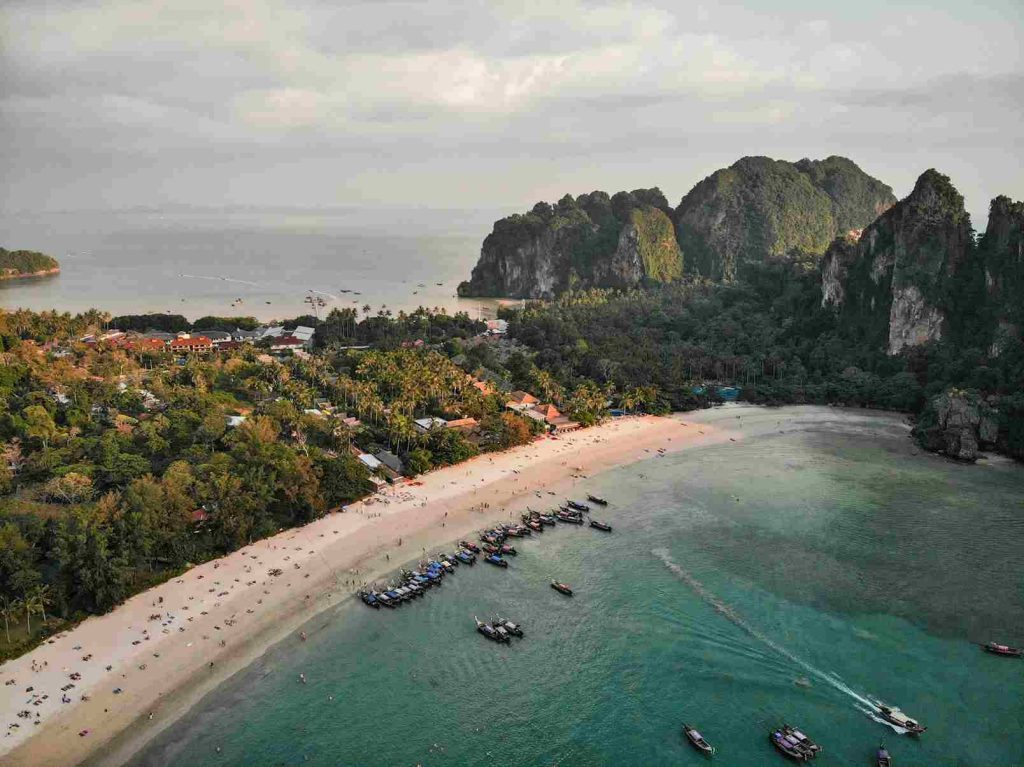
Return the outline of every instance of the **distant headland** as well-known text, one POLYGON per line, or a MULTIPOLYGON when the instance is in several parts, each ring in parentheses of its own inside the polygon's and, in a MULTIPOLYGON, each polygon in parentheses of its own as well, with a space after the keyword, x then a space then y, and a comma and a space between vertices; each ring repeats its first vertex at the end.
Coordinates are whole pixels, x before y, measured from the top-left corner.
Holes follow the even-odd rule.
POLYGON ((25 250, 10 251, 0 247, 0 280, 6 280, 44 277, 58 274, 60 270, 60 263, 52 257, 42 253, 25 250))

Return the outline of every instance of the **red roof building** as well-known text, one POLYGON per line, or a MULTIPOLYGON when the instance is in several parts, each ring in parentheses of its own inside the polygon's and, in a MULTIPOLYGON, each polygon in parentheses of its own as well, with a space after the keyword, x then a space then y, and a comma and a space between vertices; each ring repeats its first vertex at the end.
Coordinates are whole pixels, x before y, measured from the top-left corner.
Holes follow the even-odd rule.
POLYGON ((208 337, 202 336, 194 337, 182 337, 171 341, 168 345, 171 351, 180 352, 197 353, 210 352, 213 348, 213 343, 208 337))

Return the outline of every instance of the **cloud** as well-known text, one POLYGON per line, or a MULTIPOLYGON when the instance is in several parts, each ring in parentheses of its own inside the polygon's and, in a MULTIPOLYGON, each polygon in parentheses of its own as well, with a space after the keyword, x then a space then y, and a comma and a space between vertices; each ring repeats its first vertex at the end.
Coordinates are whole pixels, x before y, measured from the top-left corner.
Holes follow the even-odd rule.
POLYGON ((1020 173, 1007 169, 1005 158, 1018 149, 1022 96, 1022 16, 1011 2, 970 9, 952 2, 908 13, 876 0, 808 16, 800 0, 779 0, 768 13, 737 6, 685 6, 677 2, 591 2, 435 3, 298 0, 47 2, 24 0, 0 5, 0 123, 6 140, 0 151, 6 172, 1 204, 16 207, 134 204, 146 198, 204 204, 338 201, 338 193, 355 200, 393 195, 457 205, 517 203, 553 179, 578 179, 588 188, 659 184, 681 194, 714 162, 754 153, 824 154, 856 151, 862 164, 885 156, 879 166, 901 183, 921 168, 904 167, 889 153, 914 131, 916 147, 957 148, 987 168, 1005 191, 1022 197, 1020 173), (670 178, 636 178, 642 172, 665 172, 670 178))

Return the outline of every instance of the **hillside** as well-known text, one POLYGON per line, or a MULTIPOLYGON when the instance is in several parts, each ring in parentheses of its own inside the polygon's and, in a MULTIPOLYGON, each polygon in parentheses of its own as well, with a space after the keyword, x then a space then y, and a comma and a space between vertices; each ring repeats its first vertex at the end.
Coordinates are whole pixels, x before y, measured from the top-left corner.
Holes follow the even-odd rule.
POLYGON ((889 187, 861 171, 851 160, 839 157, 793 163, 749 156, 699 182, 673 211, 658 187, 613 194, 597 191, 574 198, 568 194, 555 204, 537 203, 530 212, 500 219, 482 244, 480 257, 470 279, 459 286, 459 295, 550 299, 571 288, 611 287, 626 288, 670 282, 686 274, 727 282, 739 279, 748 266, 782 259, 813 267, 837 234, 864 227, 896 201, 889 187))
POLYGON ((49 275, 58 273, 60 269, 59 263, 53 257, 37 252, 24 250, 10 251, 0 247, 0 279, 11 279, 49 275))
POLYGON ((890 187, 866 174, 849 159, 834 156, 821 161, 802 160, 794 163, 763 157, 745 157, 698 183, 680 202, 674 217, 680 243, 690 271, 715 280, 732 281, 742 277, 745 266, 776 259, 814 263, 838 234, 865 226, 896 202, 890 187))

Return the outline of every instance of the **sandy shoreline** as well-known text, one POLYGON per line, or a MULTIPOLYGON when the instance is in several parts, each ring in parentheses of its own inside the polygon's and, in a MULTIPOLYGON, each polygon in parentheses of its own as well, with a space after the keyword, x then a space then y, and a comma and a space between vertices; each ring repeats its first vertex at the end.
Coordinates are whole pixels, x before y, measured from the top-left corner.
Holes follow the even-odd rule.
POLYGON ((548 439, 424 475, 418 484, 405 485, 312 523, 249 546, 134 597, 108 615, 92 618, 31 652, 0 667, 0 678, 5 684, 0 716, 6 738, 0 736, 0 765, 120 765, 224 679, 242 669, 321 610, 350 597, 357 584, 379 578, 401 564, 533 505, 544 510, 568 495, 579 473, 591 474, 654 456, 659 448, 671 451, 728 440, 734 432, 680 417, 621 419, 556 439, 548 439), (63 703, 62 686, 74 683, 63 703), (17 718, 17 711, 30 711, 30 718, 17 718), (50 697, 34 706, 42 693, 50 697))

